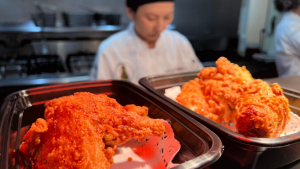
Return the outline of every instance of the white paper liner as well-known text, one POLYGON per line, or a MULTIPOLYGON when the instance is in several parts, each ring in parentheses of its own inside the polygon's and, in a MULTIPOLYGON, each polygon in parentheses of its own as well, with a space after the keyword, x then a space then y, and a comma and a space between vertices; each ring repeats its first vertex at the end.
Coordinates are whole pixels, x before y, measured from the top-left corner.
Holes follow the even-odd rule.
MULTIPOLYGON (((292 112, 290 112, 290 116, 291 118, 289 122, 286 126, 284 131, 281 135, 281 137, 284 136, 296 133, 300 131, 300 119, 298 115, 292 112)), ((176 97, 181 93, 181 89, 180 86, 174 86, 176 87, 169 88, 165 90, 165 94, 164 95, 170 98, 175 101, 176 101, 176 97)), ((230 123, 230 124, 222 122, 221 124, 226 127, 236 132, 237 132, 233 123, 230 123)))
POLYGON ((167 121, 161 120, 165 127, 166 128, 165 133, 162 137, 150 136, 145 140, 141 142, 134 140, 132 140, 124 144, 117 147, 115 155, 113 156, 114 160, 114 164, 109 168, 114 169, 168 169, 178 165, 171 162, 180 149, 180 143, 174 138, 174 134, 170 124, 167 121), (131 157, 132 161, 127 160, 131 157))
POLYGON ((171 99, 176 101, 177 96, 181 93, 181 87, 180 86, 176 86, 165 90, 165 96, 167 96, 168 98, 172 98, 171 99))

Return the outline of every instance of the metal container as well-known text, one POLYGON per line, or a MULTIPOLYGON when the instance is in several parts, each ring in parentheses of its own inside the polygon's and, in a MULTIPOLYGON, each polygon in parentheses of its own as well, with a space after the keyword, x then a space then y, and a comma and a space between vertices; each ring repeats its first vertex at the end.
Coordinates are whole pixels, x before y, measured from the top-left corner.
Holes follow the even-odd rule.
POLYGON ((35 26, 40 27, 55 27, 56 21, 56 15, 54 12, 53 14, 49 13, 40 13, 36 14, 32 14, 31 17, 34 22, 35 26))
MULTIPOLYGON (((204 117, 197 113, 164 96, 165 89, 175 86, 181 86, 187 82, 197 77, 197 72, 192 72, 188 73, 176 74, 171 75, 155 76, 142 78, 139 82, 140 84, 150 91, 166 101, 181 111, 192 117, 216 133, 220 137, 225 148, 224 154, 216 163, 211 166, 211 168, 229 168, 277 168, 288 164, 300 159, 300 132, 293 134, 277 138, 254 138, 246 137, 231 130, 222 125, 204 117)), ((300 115, 300 92, 284 89, 284 93, 290 102, 290 108, 295 114, 300 115)))
POLYGON ((96 81, 94 82, 89 82, 75 83, 30 89, 14 93, 7 97, 1 109, 0 116, 1 121, 0 136, 0 168, 4 169, 9 168, 19 168, 19 161, 13 159, 19 159, 19 147, 22 141, 22 137, 27 131, 22 130, 27 126, 28 127, 35 122, 37 118, 43 118, 44 112, 44 103, 52 99, 73 94, 76 92, 89 92, 97 94, 105 94, 117 100, 122 105, 133 104, 141 106, 145 106, 149 108, 149 117, 157 119, 163 119, 169 122, 173 129, 176 139, 181 143, 181 149, 175 157, 173 163, 181 164, 175 169, 202 168, 212 164, 219 159, 223 151, 223 147, 219 138, 211 131, 196 121, 153 94, 131 83, 123 81, 96 81))
POLYGON ((64 20, 65 26, 70 27, 79 27, 92 26, 94 22, 94 14, 77 14, 63 13, 62 15, 64 20))
POLYGON ((120 25, 121 23, 121 15, 117 14, 103 14, 103 18, 106 24, 109 25, 120 25))

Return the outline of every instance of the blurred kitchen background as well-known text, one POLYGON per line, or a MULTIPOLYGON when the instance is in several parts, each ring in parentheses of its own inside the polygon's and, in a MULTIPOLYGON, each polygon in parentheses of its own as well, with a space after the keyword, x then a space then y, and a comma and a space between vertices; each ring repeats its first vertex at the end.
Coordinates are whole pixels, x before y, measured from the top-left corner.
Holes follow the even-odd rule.
MULTIPOLYGON (((126 28, 130 21, 126 14, 124 0, 5 0, 0 0, 0 105, 6 95, 18 90, 45 85, 84 81, 89 80, 89 72, 99 44, 105 39, 111 35, 126 28)), ((205 66, 214 66, 216 59, 223 55, 233 62, 241 65, 245 65, 255 78, 267 78, 278 77, 274 61, 274 31, 281 18, 280 14, 275 11, 273 0, 176 0, 176 6, 175 19, 169 29, 174 29, 187 36, 192 44, 197 55, 205 66)))

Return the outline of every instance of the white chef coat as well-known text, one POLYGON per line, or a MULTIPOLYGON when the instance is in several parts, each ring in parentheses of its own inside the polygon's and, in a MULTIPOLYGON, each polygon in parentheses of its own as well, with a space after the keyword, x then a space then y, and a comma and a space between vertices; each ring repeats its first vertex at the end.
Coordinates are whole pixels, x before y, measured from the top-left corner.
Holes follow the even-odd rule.
POLYGON ((276 50, 277 52, 276 65, 278 73, 281 76, 287 76, 300 75, 300 16, 296 14, 291 12, 287 12, 286 14, 285 12, 282 20, 279 24, 276 29, 275 40, 276 50))
POLYGON ((192 71, 200 71, 203 67, 202 63, 198 59, 195 54, 191 45, 186 37, 175 31, 170 30, 166 30, 162 32, 153 49, 149 49, 146 43, 136 35, 133 22, 131 23, 126 30, 120 32, 110 37, 102 43, 99 47, 95 61, 95 62, 91 71, 91 80, 106 80, 113 79, 117 80, 124 79, 124 71, 128 80, 137 84, 140 78, 148 76, 177 73, 192 71))

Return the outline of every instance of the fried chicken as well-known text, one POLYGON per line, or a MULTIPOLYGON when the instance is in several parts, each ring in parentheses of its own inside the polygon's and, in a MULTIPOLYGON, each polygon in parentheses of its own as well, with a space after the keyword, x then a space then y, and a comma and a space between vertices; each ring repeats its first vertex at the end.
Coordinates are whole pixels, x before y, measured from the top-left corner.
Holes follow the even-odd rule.
POLYGON ((24 141, 21 146, 20 150, 24 157, 32 161, 32 168, 55 168, 108 169, 113 163, 113 156, 116 146, 124 143, 132 139, 142 140, 151 135, 160 136, 164 133, 165 128, 161 121, 152 119, 147 116, 148 108, 131 105, 123 107, 115 100, 110 98, 105 95, 96 95, 89 93, 77 93, 71 96, 67 96, 52 100, 45 104, 45 119, 38 119, 24 137, 24 141))
POLYGON ((199 73, 197 78, 185 84, 182 88, 182 92, 178 96, 176 100, 181 104, 194 111, 216 122, 234 123, 238 132, 246 136, 257 137, 264 137, 268 138, 279 137, 283 131, 290 118, 289 113, 288 100, 282 95, 282 90, 278 84, 273 84, 271 88, 267 83, 260 80, 254 80, 249 72, 245 67, 239 67, 239 66, 229 62, 226 58, 222 57, 216 61, 216 68, 211 67, 202 69, 199 73))

